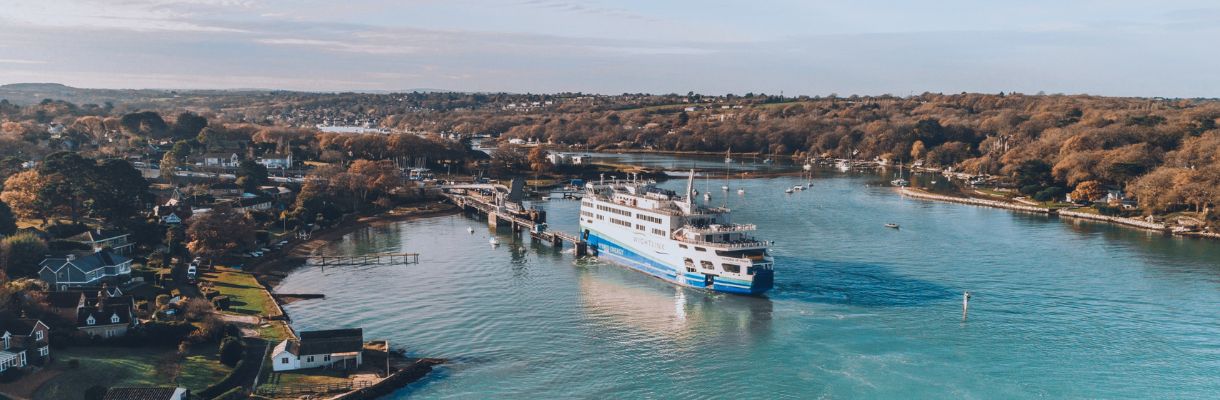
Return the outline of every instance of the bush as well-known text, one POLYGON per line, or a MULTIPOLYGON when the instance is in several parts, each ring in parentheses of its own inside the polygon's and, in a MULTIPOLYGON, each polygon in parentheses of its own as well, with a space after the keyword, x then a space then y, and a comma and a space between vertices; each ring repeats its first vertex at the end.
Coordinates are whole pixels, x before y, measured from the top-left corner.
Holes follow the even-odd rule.
POLYGON ((1042 202, 1055 201, 1061 198, 1065 192, 1063 188, 1057 187, 1048 187, 1034 194, 1034 200, 1042 202))
POLYGON ((1019 192, 1026 195, 1033 195, 1040 191, 1044 190, 1044 186, 1034 184, 1032 185, 1027 185, 1020 188, 1019 192))
POLYGON ((240 338, 230 336, 222 340, 219 349, 219 357, 222 364, 233 367, 242 359, 245 349, 245 347, 240 338))
POLYGON ((190 323, 178 321, 174 322, 151 321, 141 325, 137 335, 128 335, 139 343, 175 346, 197 329, 190 323))
POLYGON ((61 224, 57 223, 47 227, 46 231, 52 238, 68 238, 85 232, 89 230, 88 226, 82 223, 75 223, 61 224))
POLYGON ((214 306, 217 310, 225 311, 229 310, 230 306, 230 298, 227 296, 218 296, 214 298, 213 297, 212 302, 214 306))

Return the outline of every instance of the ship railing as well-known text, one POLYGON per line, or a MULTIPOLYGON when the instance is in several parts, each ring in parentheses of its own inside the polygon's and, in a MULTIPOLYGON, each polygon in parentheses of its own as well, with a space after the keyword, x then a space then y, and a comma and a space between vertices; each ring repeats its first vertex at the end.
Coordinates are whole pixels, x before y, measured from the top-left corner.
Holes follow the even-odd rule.
POLYGON ((734 249, 757 248, 766 247, 770 245, 771 241, 763 241, 752 239, 747 239, 735 240, 724 242, 713 242, 695 239, 690 239, 679 235, 675 235, 674 240, 684 243, 689 244, 721 249, 734 249))
POLYGON ((688 226, 683 228, 684 230, 696 233, 717 233, 740 232, 753 231, 757 230, 757 226, 753 224, 712 224, 714 225, 702 226, 688 226))

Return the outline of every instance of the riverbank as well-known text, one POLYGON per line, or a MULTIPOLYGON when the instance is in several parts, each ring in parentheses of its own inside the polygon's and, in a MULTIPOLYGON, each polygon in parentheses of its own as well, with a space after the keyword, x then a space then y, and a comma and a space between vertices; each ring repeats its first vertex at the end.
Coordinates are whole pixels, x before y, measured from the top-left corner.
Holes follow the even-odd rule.
POLYGON ((1113 216, 1108 216, 1065 209, 1042 207, 1021 203, 934 194, 918 189, 904 187, 899 189, 901 195, 924 200, 940 201, 1007 209, 1017 211, 1110 223, 1128 227, 1154 231, 1186 237, 1220 239, 1220 234, 1188 231, 1184 232, 1175 231, 1169 226, 1165 224, 1138 219, 1113 216))

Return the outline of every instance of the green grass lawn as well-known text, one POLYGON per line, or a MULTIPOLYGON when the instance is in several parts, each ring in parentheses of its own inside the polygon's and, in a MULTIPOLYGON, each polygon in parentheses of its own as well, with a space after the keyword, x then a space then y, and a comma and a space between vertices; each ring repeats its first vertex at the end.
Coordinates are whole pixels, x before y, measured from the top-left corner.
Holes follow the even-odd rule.
POLYGON ((56 363, 49 368, 62 369, 62 373, 43 384, 34 394, 34 399, 82 399, 85 390, 96 385, 108 387, 133 386, 156 386, 179 385, 196 392, 220 380, 229 372, 230 368, 219 363, 214 353, 213 344, 198 345, 184 360, 179 358, 174 349, 164 348, 98 347, 76 347, 51 351, 56 363), (68 367, 69 360, 78 360, 80 365, 74 369, 68 367))
POLYGON ((230 307, 229 312, 250 315, 262 315, 267 316, 278 315, 278 312, 266 290, 258 283, 252 274, 218 266, 217 271, 203 274, 203 279, 211 281, 220 294, 230 297, 230 307))

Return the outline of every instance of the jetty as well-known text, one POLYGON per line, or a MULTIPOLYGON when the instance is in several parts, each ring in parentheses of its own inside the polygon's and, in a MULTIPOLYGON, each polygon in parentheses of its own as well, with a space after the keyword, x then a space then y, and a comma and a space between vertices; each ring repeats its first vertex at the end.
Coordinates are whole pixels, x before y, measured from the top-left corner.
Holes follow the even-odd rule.
POLYGON ((584 239, 576 235, 563 232, 548 230, 546 222, 546 211, 524 205, 523 180, 513 179, 511 187, 498 184, 468 184, 446 185, 441 187, 443 197, 466 212, 478 215, 485 215, 488 226, 495 228, 506 225, 516 234, 528 231, 530 238, 561 248, 565 242, 573 244, 576 248, 576 253, 579 258, 589 254, 589 247, 584 239))
POLYGON ((329 265, 333 266, 346 265, 396 264, 417 264, 419 261, 419 253, 379 253, 377 254, 353 255, 331 256, 333 255, 311 255, 304 257, 307 260, 320 265, 329 265))

